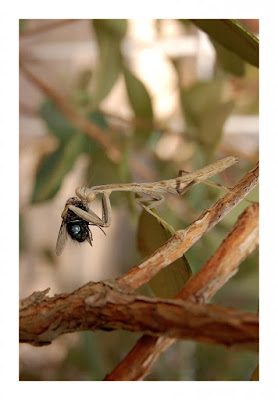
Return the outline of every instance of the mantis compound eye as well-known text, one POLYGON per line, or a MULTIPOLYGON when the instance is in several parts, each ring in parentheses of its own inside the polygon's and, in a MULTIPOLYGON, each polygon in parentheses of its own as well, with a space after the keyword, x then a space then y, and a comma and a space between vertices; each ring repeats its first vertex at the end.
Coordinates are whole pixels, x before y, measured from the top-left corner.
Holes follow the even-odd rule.
POLYGON ((88 188, 82 187, 77 187, 75 191, 77 196, 81 199, 87 201, 85 202, 90 203, 96 198, 96 194, 92 192, 90 192, 88 188))
POLYGON ((96 194, 92 192, 90 193, 86 196, 86 199, 89 204, 90 203, 94 201, 96 197, 96 194))

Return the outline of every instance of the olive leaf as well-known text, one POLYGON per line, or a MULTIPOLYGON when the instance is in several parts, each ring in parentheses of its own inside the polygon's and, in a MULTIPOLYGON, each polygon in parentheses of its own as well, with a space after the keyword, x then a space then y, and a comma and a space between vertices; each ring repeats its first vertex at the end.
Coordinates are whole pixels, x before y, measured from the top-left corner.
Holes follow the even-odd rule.
POLYGON ((93 106, 97 107, 100 103, 110 92, 119 77, 122 67, 121 42, 127 30, 127 21, 123 19, 114 20, 109 19, 105 20, 101 19, 97 19, 92 21, 93 28, 96 35, 99 51, 98 62, 94 73, 93 80, 94 84, 93 89, 93 106))
POLYGON ((244 27, 235 19, 190 19, 194 24, 223 46, 240 57, 240 58, 253 65, 259 68, 259 41, 256 36, 252 34, 249 30, 244 27))
POLYGON ((34 203, 48 200, 54 197, 58 191, 60 187, 65 174, 71 170, 78 156, 84 148, 84 140, 86 139, 83 134, 79 133, 70 136, 68 141, 63 141, 57 150, 43 158, 37 171, 36 178, 31 201, 34 203))
MULTIPOLYGON (((48 128, 50 133, 54 135, 58 140, 58 148, 53 152, 44 156, 39 165, 36 173, 35 182, 31 199, 32 203, 40 202, 48 200, 54 197, 58 191, 66 174, 73 168, 75 162, 81 153, 88 152, 90 157, 97 152, 98 148, 97 144, 86 135, 79 131, 60 111, 52 101, 46 101, 41 107, 39 113, 48 128)), ((94 123, 103 128, 107 127, 105 118, 100 112, 90 112, 87 117, 94 123)))
POLYGON ((148 122, 147 123, 146 127, 141 126, 136 128, 134 134, 137 143, 145 142, 149 137, 152 130, 149 127, 153 120, 153 111, 151 97, 144 83, 129 70, 125 66, 124 71, 124 75, 127 93, 129 101, 134 113, 135 117, 139 120, 148 122))
MULTIPOLYGON (((150 280, 149 284, 154 294, 159 297, 168 298, 174 297, 183 287, 191 275, 191 269, 185 257, 185 255, 163 269, 150 280)), ((163 225, 152 215, 144 210, 143 210, 140 216, 137 237, 138 248, 143 257, 146 257, 163 245, 172 235, 170 231, 163 225)), ((153 212, 157 213, 153 208, 153 212)))
POLYGON ((221 79, 216 79, 206 82, 199 82, 187 89, 180 89, 180 97, 182 109, 189 128, 193 128, 195 136, 199 143, 205 147, 207 151, 212 153, 219 143, 222 135, 224 124, 234 107, 234 101, 224 101, 221 99, 222 83, 221 79))

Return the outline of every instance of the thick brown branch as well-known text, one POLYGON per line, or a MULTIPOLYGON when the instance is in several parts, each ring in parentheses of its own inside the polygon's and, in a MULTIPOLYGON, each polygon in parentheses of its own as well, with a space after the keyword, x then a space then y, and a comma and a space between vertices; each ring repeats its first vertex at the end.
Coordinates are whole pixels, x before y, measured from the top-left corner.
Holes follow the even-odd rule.
POLYGON ((189 280, 182 290, 178 293, 177 298, 188 300, 200 303, 208 302, 219 289, 233 276, 237 273, 240 263, 259 245, 259 204, 255 204, 245 209, 236 223, 231 233, 227 236, 218 249, 206 263, 200 271, 189 280))
POLYGON ((124 288, 132 291, 139 287, 143 284, 147 282, 162 269, 179 258, 195 243, 205 234, 211 229, 233 209, 258 183, 259 168, 258 165, 248 173, 232 190, 232 192, 227 194, 223 197, 210 208, 203 213, 200 217, 185 230, 176 231, 174 236, 171 238, 160 248, 138 265, 133 268, 117 280, 119 285, 124 288))
POLYGON ((203 305, 177 300, 154 299, 142 296, 135 296, 118 289, 115 285, 102 283, 90 283, 71 294, 64 294, 49 298, 45 297, 45 292, 37 293, 30 298, 22 302, 20 314, 20 342, 29 343, 35 345, 44 345, 50 343, 58 336, 65 333, 77 331, 102 329, 106 330, 115 329, 124 329, 145 333, 156 336, 164 335, 179 339, 189 339, 231 346, 243 346, 253 351, 257 351, 258 337, 258 317, 254 314, 221 307, 214 305, 203 305))
MULTIPOLYGON (((239 265, 254 249, 258 245, 259 233, 259 205, 254 205, 247 208, 239 218, 231 233, 226 238, 218 249, 199 272, 190 279, 187 284, 178 294, 176 298, 198 302, 207 302, 225 283, 229 279, 236 273, 239 265)), ((141 337, 133 349, 128 354, 106 378, 106 380, 139 380, 144 378, 149 372, 151 368, 161 353, 169 347, 174 341, 173 339, 165 338, 158 340, 156 338, 145 335, 141 337)))

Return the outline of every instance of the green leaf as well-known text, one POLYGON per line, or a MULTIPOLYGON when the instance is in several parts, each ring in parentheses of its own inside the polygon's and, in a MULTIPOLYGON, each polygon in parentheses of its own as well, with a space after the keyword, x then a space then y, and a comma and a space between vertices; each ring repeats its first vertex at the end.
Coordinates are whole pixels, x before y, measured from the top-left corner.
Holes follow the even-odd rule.
POLYGON ((91 22, 93 22, 94 29, 95 28, 98 40, 100 39, 99 34, 99 32, 104 32, 111 37, 111 39, 117 38, 116 39, 117 41, 122 40, 124 37, 127 31, 128 23, 126 19, 95 19, 91 22))
POLYGON ((253 373, 250 380, 253 381, 259 381, 259 364, 258 364, 253 373))
POLYGON ((76 159, 81 152, 88 148, 89 138, 78 131, 60 111, 54 103, 50 101, 45 101, 38 112, 46 124, 50 132, 58 139, 59 143, 58 149, 44 157, 39 166, 36 175, 35 183, 32 195, 32 202, 34 203, 48 200, 54 197, 58 191, 65 175, 71 170, 76 159))
MULTIPOLYGON (((75 126, 64 116, 59 109, 53 102, 49 101, 45 101, 40 108, 39 113, 42 118, 46 124, 50 132, 58 139, 61 144, 68 142, 70 138, 79 132, 75 126)), ((106 129, 108 126, 105 116, 101 112, 97 111, 92 112, 88 113, 87 118, 102 129, 106 129)), ((84 134, 84 151, 92 151, 92 145, 96 147, 96 144, 91 138, 84 134)))
POLYGON ((194 24, 226 48, 236 54, 241 58, 254 66, 259 67, 259 41, 249 30, 245 28, 235 19, 190 19, 194 24))
MULTIPOLYGON (((77 130, 51 101, 46 101, 40 109, 40 114, 51 133, 55 135, 59 141, 59 145, 58 149, 44 158, 38 168, 32 196, 32 203, 49 200, 54 197, 58 191, 66 174, 73 168, 74 163, 79 155, 83 152, 88 152, 91 158, 94 154, 94 160, 98 149, 97 144, 86 135, 77 130)), ((87 118, 103 129, 107 128, 107 123, 104 115, 97 111, 88 113, 87 118)))
POLYGON ((145 143, 150 137, 152 130, 149 126, 153 119, 153 112, 151 98, 145 85, 129 70, 126 67, 124 70, 124 75, 128 98, 136 118, 141 121, 147 121, 146 127, 142 126, 138 126, 134 129, 134 133, 135 145, 145 143))
POLYGON ((224 124, 233 109, 234 105, 234 101, 223 102, 221 99, 222 81, 218 79, 206 82, 199 82, 188 89, 181 89, 180 96, 182 109, 189 127, 194 128, 194 132, 198 141, 210 151, 213 151, 220 141, 224 124))
POLYGON ((132 72, 125 68, 124 70, 124 74, 127 92, 129 100, 136 117, 140 118, 140 119, 152 121, 153 117, 153 112, 152 107, 151 98, 145 86, 132 72))
MULTIPOLYGON (((155 295, 159 297, 168 298, 174 297, 183 287, 191 275, 191 269, 184 255, 179 259, 169 265, 153 277, 149 282, 149 284, 155 295)), ((139 222, 137 238, 138 244, 138 248, 143 257, 146 257, 163 245, 172 235, 168 229, 159 222, 156 218, 146 211, 143 210, 140 217, 139 222)))
POLYGON ((32 203, 34 203, 48 200, 54 197, 58 191, 65 175, 67 173, 72 169, 74 163, 79 155, 84 149, 84 140, 86 140, 83 134, 77 133, 70 137, 68 141, 63 141, 58 149, 43 159, 37 171, 35 183, 32 196, 32 203))
POLYGON ((46 124, 50 132, 58 138, 60 142, 68 141, 70 136, 72 136, 77 133, 77 130, 68 120, 61 112, 53 102, 49 100, 44 102, 40 108, 39 114, 46 124))
POLYGON ((131 179, 131 175, 129 166, 129 162, 130 148, 128 141, 124 146, 121 160, 118 166, 119 176, 120 177, 122 182, 128 182, 129 179, 131 179))
POLYGON ((243 60, 237 55, 233 52, 232 52, 214 40, 211 40, 213 45, 215 48, 219 62, 223 69, 232 74, 240 77, 244 76, 245 72, 245 64, 243 60))
POLYGON ((98 111, 93 111, 95 112, 90 112, 88 115, 88 119, 98 126, 102 129, 104 129, 104 130, 108 128, 108 124, 106 118, 104 114, 98 111))
POLYGON ((220 141, 222 136, 223 128, 224 124, 228 117, 231 113, 234 107, 234 101, 229 101, 224 103, 218 104, 212 107, 207 109, 202 115, 200 121, 200 125, 199 138, 200 142, 204 147, 213 149, 217 147, 220 141))
POLYGON ((25 33, 23 32, 26 30, 28 23, 28 19, 19 19, 19 34, 25 33))
MULTIPOLYGON (((119 168, 115 166, 115 163, 113 162, 104 155, 103 151, 100 147, 94 148, 93 157, 90 151, 89 156, 89 163, 87 168, 86 177, 86 184, 88 187, 112 183, 120 183, 121 180, 119 174, 119 168)), ((123 197, 121 192, 116 192, 113 196, 113 203, 117 204, 123 197)))
POLYGON ((98 43, 99 51, 98 63, 93 78, 94 85, 93 90, 93 105, 94 107, 98 106, 103 99, 109 94, 119 76, 122 69, 121 41, 126 33, 127 25, 127 20, 100 20, 93 20, 92 22, 98 43))
POLYGON ((201 114, 204 112, 214 104, 219 104, 221 95, 222 87, 223 84, 221 79, 214 79, 210 81, 200 81, 193 85, 187 89, 182 89, 181 94, 181 99, 183 108, 186 118, 189 118, 191 124, 195 126, 197 125, 201 114))

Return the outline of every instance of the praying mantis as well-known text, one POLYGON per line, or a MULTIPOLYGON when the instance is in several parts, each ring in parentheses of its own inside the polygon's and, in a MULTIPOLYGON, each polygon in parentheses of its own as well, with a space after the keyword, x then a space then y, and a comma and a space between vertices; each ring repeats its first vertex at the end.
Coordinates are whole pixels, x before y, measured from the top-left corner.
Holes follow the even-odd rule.
POLYGON ((92 235, 88 225, 98 226, 101 230, 110 226, 112 214, 110 199, 111 192, 120 191, 127 191, 142 195, 142 197, 136 197, 136 201, 148 212, 172 230, 171 226, 155 213, 151 209, 163 203, 165 199, 162 193, 170 193, 179 195, 183 195, 191 186, 201 182, 214 186, 219 186, 225 190, 230 191, 229 189, 220 185, 206 180, 209 178, 221 172, 235 164, 238 160, 238 156, 230 156, 219 160, 203 168, 190 173, 180 170, 178 178, 147 183, 134 183, 112 184, 98 186, 94 186, 90 188, 84 187, 77 187, 75 192, 77 197, 73 197, 68 200, 62 213, 62 223, 59 232, 56 247, 56 254, 60 256, 66 243, 68 234, 74 240, 81 242, 87 240, 90 245, 92 245, 92 235), (88 206, 96 199, 97 195, 102 195, 102 218, 95 214, 88 206))

